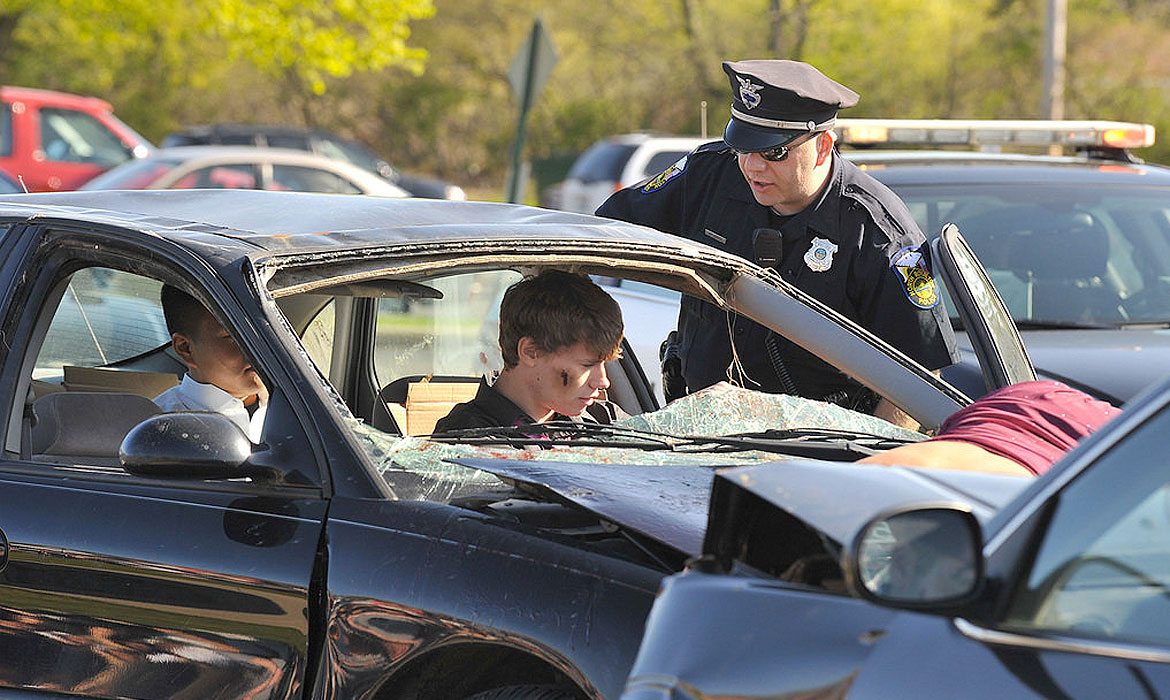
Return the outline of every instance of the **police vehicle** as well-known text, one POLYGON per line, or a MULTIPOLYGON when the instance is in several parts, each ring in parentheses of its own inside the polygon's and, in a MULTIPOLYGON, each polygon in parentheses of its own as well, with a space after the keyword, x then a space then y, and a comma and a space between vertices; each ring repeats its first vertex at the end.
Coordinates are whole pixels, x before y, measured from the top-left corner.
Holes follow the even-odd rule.
MULTIPOLYGON (((1040 377, 1059 380, 1119 406, 1170 372, 1170 168, 1141 162, 1130 150, 1154 145, 1155 134, 1152 125, 1105 121, 901 120, 839 119, 837 125, 842 153, 903 198, 928 238, 936 236, 946 222, 955 223, 975 251, 1006 302, 1040 377)), ((964 364, 943 371, 966 390, 974 390, 978 377, 966 351, 964 364)))

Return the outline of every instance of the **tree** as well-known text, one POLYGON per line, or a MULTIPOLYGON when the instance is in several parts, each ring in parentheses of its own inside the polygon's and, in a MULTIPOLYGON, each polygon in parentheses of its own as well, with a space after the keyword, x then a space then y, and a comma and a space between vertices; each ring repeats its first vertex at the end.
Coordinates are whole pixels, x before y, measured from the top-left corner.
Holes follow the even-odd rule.
POLYGON ((131 98, 144 97, 139 103, 144 123, 162 126, 170 120, 149 115, 148 107, 175 107, 195 94, 219 93, 220 101, 232 93, 219 82, 243 76, 243 83, 264 82, 274 86, 280 100, 296 102, 306 119, 314 96, 323 94, 328 81, 363 71, 379 71, 394 67, 421 74, 427 55, 424 49, 408 45, 411 21, 429 18, 435 12, 430 0, 5 0, 0 16, 0 67, 6 80, 112 97, 128 93, 131 98), (3 31, 7 26, 12 41, 5 43, 3 31))

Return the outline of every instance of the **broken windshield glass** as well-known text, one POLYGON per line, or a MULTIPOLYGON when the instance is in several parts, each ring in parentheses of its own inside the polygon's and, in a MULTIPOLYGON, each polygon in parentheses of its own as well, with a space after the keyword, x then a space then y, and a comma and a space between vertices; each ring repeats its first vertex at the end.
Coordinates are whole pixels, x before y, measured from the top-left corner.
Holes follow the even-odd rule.
MULTIPOLYGON (((712 444, 709 450, 696 452, 692 443, 687 450, 637 449, 644 441, 638 440, 625 447, 619 440, 610 445, 577 446, 563 443, 540 448, 529 443, 482 445, 439 442, 419 436, 395 437, 355 421, 354 427, 369 455, 400 499, 445 501, 474 492, 505 489, 508 485, 489 473, 451 463, 456 459, 489 459, 636 465, 693 465, 730 466, 787 459, 786 454, 757 448, 728 452, 725 444, 712 444)), ((874 437, 903 442, 921 440, 924 435, 833 404, 790 396, 766 394, 722 383, 676 400, 662 409, 618 420, 614 427, 665 434, 679 438, 698 436, 727 436, 783 430, 786 437, 806 431, 819 436, 830 430, 835 437, 874 437)))

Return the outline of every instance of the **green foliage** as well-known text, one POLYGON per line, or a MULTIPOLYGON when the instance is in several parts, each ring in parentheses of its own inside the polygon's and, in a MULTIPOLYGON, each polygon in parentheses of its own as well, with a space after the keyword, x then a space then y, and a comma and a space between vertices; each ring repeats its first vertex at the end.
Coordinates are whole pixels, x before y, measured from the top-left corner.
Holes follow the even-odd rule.
MULTIPOLYGON (((331 129, 366 142, 406 171, 428 172, 470 187, 502 191, 519 109, 506 75, 538 15, 551 36, 559 61, 529 116, 526 156, 544 164, 542 181, 597 138, 637 130, 698 134, 703 101, 707 103, 707 135, 720 134, 731 98, 721 60, 776 57, 805 59, 862 94, 850 117, 1031 118, 1043 116, 1044 3, 1039 0, 675 0, 635 4, 616 0, 0 0, 0 76, 7 82, 99 95, 111 101, 121 117, 154 140, 183 125, 221 121, 290 122, 331 129)), ((1065 117, 1151 122, 1168 137, 1142 156, 1170 162, 1170 16, 1166 0, 1078 0, 1069 4, 1065 117)))

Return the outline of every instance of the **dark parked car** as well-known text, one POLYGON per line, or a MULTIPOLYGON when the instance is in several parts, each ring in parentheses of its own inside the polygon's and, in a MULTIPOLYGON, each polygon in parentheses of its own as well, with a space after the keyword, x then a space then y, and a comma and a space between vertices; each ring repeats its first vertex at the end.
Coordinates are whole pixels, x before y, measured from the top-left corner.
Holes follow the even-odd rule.
MULTIPOLYGON (((1140 163, 1127 150, 1154 144, 1152 126, 1111 122, 1046 122, 838 120, 846 155, 896 192, 906 202, 924 232, 934 236, 946 222, 955 222, 989 273, 1017 324, 1039 376, 1062 381, 1118 406, 1170 374, 1170 167, 1140 163), (997 148, 1059 145, 1078 154, 1063 156, 975 151, 991 144, 997 148)), ((969 362, 947 371, 948 379, 970 392, 978 384, 978 367, 969 362)))
POLYGON ((18 193, 23 191, 17 180, 16 180, 0 169, 0 194, 18 193))
POLYGON ((1126 410, 1012 499, 969 481, 974 475, 808 462, 729 469, 716 477, 703 556, 666 581, 650 615, 646 636, 622 700, 669 700, 789 698, 1156 698, 1170 696, 1170 466, 1165 457, 1170 425, 1170 381, 1127 404, 1126 410))
POLYGON ((363 144, 327 131, 282 125, 263 125, 224 123, 214 125, 194 126, 166 136, 161 144, 165 147, 214 144, 231 145, 247 145, 302 150, 348 162, 378 175, 418 197, 462 200, 467 198, 462 187, 443 181, 405 173, 392 166, 371 149, 363 144))
MULTIPOLYGON (((630 357, 609 363, 609 397, 632 415, 612 426, 566 425, 576 439, 538 440, 507 427, 427 438, 435 421, 494 368, 494 310, 501 288, 548 266, 668 287, 747 315, 813 350, 889 398, 931 428, 969 399, 909 359, 747 261, 649 229, 587 216, 500 204, 237 190, 168 190, 17 194, 0 197, 0 536, 0 692, 100 697, 406 698, 421 700, 575 700, 617 697, 628 674, 659 582, 700 552, 713 469, 815 456, 844 461, 919 439, 921 435, 833 405, 719 385, 657 409, 641 370, 630 357), (177 382, 184 369, 169 349, 158 298, 162 284, 179 286, 207 304, 271 392, 260 441, 253 445, 228 418, 216 413, 161 413, 150 399, 177 382)), ((959 238, 939 243, 939 259, 972 287, 955 296, 989 328, 1013 330, 959 238)), ((995 342, 988 345, 989 371, 995 386, 1029 376, 1030 366, 995 342)))

